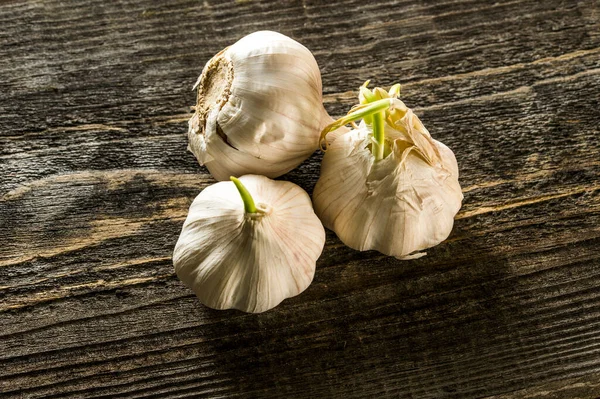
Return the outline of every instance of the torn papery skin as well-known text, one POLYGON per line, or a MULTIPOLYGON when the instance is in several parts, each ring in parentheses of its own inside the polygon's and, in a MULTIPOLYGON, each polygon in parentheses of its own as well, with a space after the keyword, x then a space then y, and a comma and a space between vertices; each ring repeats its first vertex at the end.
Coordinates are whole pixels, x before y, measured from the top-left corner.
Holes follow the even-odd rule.
POLYGON ((402 259, 415 258, 423 255, 420 251, 438 244, 447 238, 452 229, 454 217, 460 208, 463 197, 458 180, 458 166, 453 152, 441 142, 434 140, 415 114, 398 99, 394 99, 392 108, 386 113, 385 132, 386 156, 377 162, 370 148, 373 142, 373 129, 363 121, 358 128, 336 138, 328 148, 323 158, 320 177, 314 190, 313 199, 315 210, 326 227, 334 231, 345 245, 357 250, 373 250, 402 259))

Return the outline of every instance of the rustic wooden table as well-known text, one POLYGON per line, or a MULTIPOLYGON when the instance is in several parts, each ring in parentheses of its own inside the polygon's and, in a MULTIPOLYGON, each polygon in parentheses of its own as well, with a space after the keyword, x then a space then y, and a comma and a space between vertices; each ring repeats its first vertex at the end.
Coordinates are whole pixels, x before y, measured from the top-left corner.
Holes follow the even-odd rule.
MULTIPOLYGON (((2 0, 0 12, 0 396, 10 398, 130 398, 239 397, 360 398, 397 397, 428 398, 592 398, 600 395, 600 5, 597 1, 532 1, 439 0, 312 2, 122 1, 2 0), (186 123, 196 96, 191 89, 204 63, 215 53, 251 31, 273 29, 297 39, 313 51, 322 70, 326 109, 340 117, 355 101, 357 87, 367 78, 382 86, 403 82, 403 100, 416 110, 433 135, 456 151, 465 198, 451 237, 421 259, 401 262, 372 252, 360 253, 346 248, 330 231, 313 283, 305 293, 264 314, 250 315, 235 311, 215 311, 202 306, 174 274, 170 257, 191 200, 213 180, 186 149, 186 123)), ((319 173, 320 153, 284 177, 311 191, 319 173)))

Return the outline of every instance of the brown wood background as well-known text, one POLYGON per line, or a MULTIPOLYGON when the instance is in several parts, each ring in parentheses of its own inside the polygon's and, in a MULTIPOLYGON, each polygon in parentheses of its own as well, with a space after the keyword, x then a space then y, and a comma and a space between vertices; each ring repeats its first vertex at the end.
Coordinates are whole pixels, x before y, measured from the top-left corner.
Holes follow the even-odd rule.
MULTIPOLYGON (((281 2, 158 1, 142 0, 105 1, 0 0, 0 397, 5 398, 191 398, 196 397, 329 398, 592 398, 600 395, 600 2, 592 0, 498 1, 473 0, 281 2), (322 70, 326 109, 340 117, 355 100, 357 86, 370 77, 377 86, 403 82, 403 100, 417 111, 432 134, 452 148, 458 157, 465 200, 450 239, 419 260, 401 262, 372 252, 360 253, 344 247, 331 231, 311 288, 261 316, 206 309, 175 277, 170 257, 190 202, 212 179, 186 149, 186 123, 195 100, 191 87, 209 56, 246 34, 261 29, 278 30, 300 41, 313 51, 322 70)), ((285 177, 311 191, 318 177, 320 154, 316 155, 285 177)))

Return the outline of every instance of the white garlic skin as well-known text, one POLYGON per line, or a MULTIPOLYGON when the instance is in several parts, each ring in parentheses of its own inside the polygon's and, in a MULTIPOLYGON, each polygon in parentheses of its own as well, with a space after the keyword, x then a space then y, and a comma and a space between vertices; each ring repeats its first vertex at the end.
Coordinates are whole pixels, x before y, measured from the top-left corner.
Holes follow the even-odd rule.
POLYGON ((309 286, 313 279, 317 260, 323 249, 325 241, 325 230, 314 212, 308 194, 300 187, 290 182, 274 181, 262 176, 248 175, 238 178, 252 195, 261 214, 246 214, 240 195, 232 182, 219 182, 204 189, 193 202, 174 251, 173 260, 176 273, 183 283, 192 289, 203 304, 215 309, 237 309, 252 313, 264 312, 276 306, 285 299, 299 294, 309 286))
POLYGON ((323 127, 332 121, 322 105, 322 86, 319 68, 313 55, 307 48, 287 36, 271 31, 259 31, 246 36, 222 51, 207 63, 195 87, 198 87, 198 102, 194 116, 190 119, 188 132, 189 148, 201 164, 205 165, 216 180, 228 180, 230 175, 259 174, 274 178, 290 171, 306 159, 318 148, 319 134, 323 127))
POLYGON ((363 123, 356 129, 335 139, 323 157, 320 177, 314 189, 313 200, 316 212, 326 227, 334 231, 345 245, 360 251, 373 250, 402 259, 408 259, 425 255, 417 252, 434 246, 446 239, 452 230, 454 217, 460 208, 463 197, 458 180, 458 166, 453 152, 442 143, 432 139, 417 117, 409 110, 405 117, 407 124, 416 126, 420 132, 413 131, 412 137, 425 142, 424 152, 437 152, 440 158, 431 166, 408 136, 386 125, 385 130, 386 141, 392 148, 391 154, 377 163, 368 147, 372 137, 370 129, 363 123))

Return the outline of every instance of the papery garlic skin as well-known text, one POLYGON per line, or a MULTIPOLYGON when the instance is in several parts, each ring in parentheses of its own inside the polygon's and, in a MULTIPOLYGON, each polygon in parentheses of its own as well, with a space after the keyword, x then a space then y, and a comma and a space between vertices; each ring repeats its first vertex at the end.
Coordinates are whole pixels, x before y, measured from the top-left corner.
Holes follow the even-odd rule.
POLYGON ((386 123, 385 130, 386 144, 391 152, 382 160, 376 161, 368 146, 372 144, 373 133, 364 122, 358 128, 337 138, 329 147, 323 158, 320 177, 314 190, 313 199, 315 210, 326 227, 334 231, 345 245, 358 250, 373 250, 402 259, 412 258, 424 255, 418 251, 434 246, 446 239, 452 230, 454 217, 460 208, 463 197, 458 180, 458 165, 453 152, 443 144, 431 138, 428 132, 414 113, 399 100, 395 100, 397 111, 404 114, 395 130, 386 123))
POLYGON ((196 85, 198 89, 198 100, 194 116, 190 119, 188 132, 189 148, 201 164, 205 165, 217 180, 228 180, 230 175, 259 174, 274 178, 292 170, 312 154, 318 147, 319 134, 322 128, 332 121, 322 105, 322 86, 319 68, 313 55, 307 48, 290 38, 279 33, 268 31, 259 31, 245 37, 216 55, 206 65, 196 85))
POLYGON ((239 178, 254 198, 258 212, 250 214, 246 213, 238 192, 233 182, 219 182, 204 189, 193 202, 174 251, 173 260, 177 276, 193 290, 202 303, 214 309, 238 309, 246 312, 259 313, 273 308, 285 299, 299 294, 309 286, 314 276, 317 259, 323 250, 325 239, 325 230, 315 214, 308 194, 301 187, 289 182, 272 180, 262 176, 247 175, 239 178))

